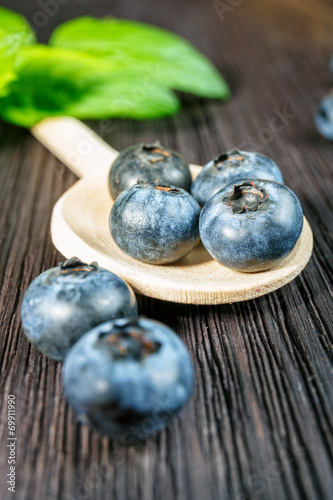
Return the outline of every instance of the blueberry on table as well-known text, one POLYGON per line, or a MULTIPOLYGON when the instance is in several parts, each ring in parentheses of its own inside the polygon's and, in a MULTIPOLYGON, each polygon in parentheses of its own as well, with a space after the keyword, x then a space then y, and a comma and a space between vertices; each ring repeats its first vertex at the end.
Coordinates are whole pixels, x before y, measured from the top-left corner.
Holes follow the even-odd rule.
POLYGON ((200 211, 199 205, 189 193, 184 190, 173 186, 154 183, 148 184, 140 182, 125 190, 117 199, 112 208, 109 221, 111 234, 115 242, 121 250, 131 257, 150 264, 162 264, 174 262, 188 254, 198 243, 200 239, 198 226, 200 211))
POLYGON ((189 191, 191 186, 192 180, 191 174, 188 165, 179 153, 162 147, 158 142, 151 144, 140 144, 129 147, 121 151, 111 168, 109 176, 109 186, 112 198, 115 200, 121 192, 137 183, 138 179, 145 182, 155 182, 173 185, 189 191))
POLYGON ((333 93, 323 98, 317 111, 314 118, 317 128, 321 135, 330 140, 333 140, 333 93))
POLYGON ((193 387, 193 368, 189 354, 183 342, 170 328, 158 322, 140 317, 136 319, 117 319, 100 325, 83 336, 70 350, 65 360, 63 368, 63 382, 65 395, 81 422, 90 426, 97 431, 125 444, 133 444, 146 438, 165 427, 173 416, 183 407, 191 395, 193 387))
POLYGON ((226 267, 245 272, 255 272, 269 269, 284 259, 294 248, 302 231, 303 223, 303 214, 301 205, 295 194, 287 187, 281 184, 270 181, 255 179, 244 179, 224 187, 207 202, 202 211, 199 224, 202 242, 212 257, 226 267))
POLYGON ((75 258, 66 261, 59 266, 46 271, 36 278, 29 286, 24 296, 21 309, 21 315, 23 330, 29 341, 46 356, 56 360, 63 360, 71 346, 85 333, 98 325, 114 318, 123 317, 137 317, 137 305, 135 296, 131 288, 120 278, 108 270, 101 268, 95 263, 88 265, 75 258))
POLYGON ((192 195, 202 206, 217 192, 225 186, 240 179, 247 178, 259 178, 273 181, 283 183, 283 178, 280 169, 271 159, 264 155, 252 152, 239 151, 235 148, 226 153, 223 153, 206 164, 203 169, 193 183, 191 189, 192 195))

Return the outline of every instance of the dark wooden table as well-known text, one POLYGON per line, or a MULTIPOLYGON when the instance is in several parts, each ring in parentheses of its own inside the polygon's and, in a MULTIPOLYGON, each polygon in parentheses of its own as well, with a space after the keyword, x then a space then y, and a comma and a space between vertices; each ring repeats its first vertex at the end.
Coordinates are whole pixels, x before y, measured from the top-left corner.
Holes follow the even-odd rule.
MULTIPOLYGON (((333 46, 333 8, 331 0, 263 0, 208 2, 198 0, 158 2, 144 1, 71 0, 65 5, 58 5, 43 27, 37 26, 40 39, 45 41, 54 26, 69 18, 85 14, 103 15, 110 14, 154 23, 182 34, 213 60, 229 82, 234 96, 227 104, 183 96, 183 111, 173 119, 144 123, 123 120, 92 124, 96 131, 118 149, 143 141, 150 142, 157 138, 165 145, 181 151, 191 162, 204 163, 218 153, 235 145, 267 154, 281 166, 286 182, 298 195, 314 233, 315 244, 313 257, 303 273, 291 283, 278 291, 256 300, 213 307, 179 305, 138 297, 141 313, 166 323, 178 333, 190 349, 195 366, 196 382, 195 394, 187 407, 168 429, 139 447, 123 448, 77 424, 63 397, 61 385, 61 364, 48 360, 29 345, 21 330, 19 308, 25 290, 35 276, 58 262, 61 257, 51 244, 49 229, 52 207, 60 195, 74 183, 77 178, 25 131, 1 124, 0 171, 1 389, 1 498, 34 499, 200 500, 204 499, 325 500, 333 498, 332 436, 332 340, 333 336, 332 301, 333 256, 332 251, 332 179, 333 145, 319 136, 314 127, 312 116, 321 97, 328 92, 333 82, 328 70, 328 62, 333 46), (17 450, 16 495, 7 491, 7 416, 6 403, 8 394, 15 395, 17 403, 17 450)), ((23 12, 34 25, 43 2, 2 0, 1 4, 23 12)))

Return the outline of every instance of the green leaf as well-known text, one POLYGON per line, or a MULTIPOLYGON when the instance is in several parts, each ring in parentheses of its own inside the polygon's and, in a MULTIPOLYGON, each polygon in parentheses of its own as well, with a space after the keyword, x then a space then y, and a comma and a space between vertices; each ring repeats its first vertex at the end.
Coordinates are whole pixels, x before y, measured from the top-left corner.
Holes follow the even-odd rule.
POLYGON ((173 93, 165 87, 155 82, 150 82, 146 75, 138 74, 129 69, 121 67, 114 62, 104 61, 79 52, 53 48, 41 45, 37 45, 22 49, 16 60, 15 69, 18 78, 10 83, 10 93, 0 100, 0 116, 9 122, 28 127, 32 126, 45 117, 60 115, 68 115, 83 119, 102 119, 112 117, 124 117, 140 119, 150 119, 175 114, 179 108, 179 102, 173 93))
POLYGON ((27 45, 35 43, 36 39, 33 31, 24 17, 10 10, 0 7, 0 95, 4 95, 7 91, 9 83, 15 78, 14 65, 15 57, 21 47, 27 45))
POLYGON ((87 17, 83 17, 66 22, 53 32, 49 42, 52 46, 84 51, 137 70, 149 72, 152 78, 173 89, 190 92, 205 97, 227 99, 230 94, 227 84, 210 61, 195 49, 184 39, 172 33, 154 26, 130 21, 110 18, 98 19, 87 17))

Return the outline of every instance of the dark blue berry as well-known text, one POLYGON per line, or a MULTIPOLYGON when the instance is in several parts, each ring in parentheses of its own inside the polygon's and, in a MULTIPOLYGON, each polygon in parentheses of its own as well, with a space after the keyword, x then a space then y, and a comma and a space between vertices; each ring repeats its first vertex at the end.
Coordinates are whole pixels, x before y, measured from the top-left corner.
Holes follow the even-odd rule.
POLYGON ((283 183, 283 178, 280 170, 276 164, 269 158, 261 154, 250 152, 239 151, 238 149, 232 149, 230 152, 223 153, 206 164, 203 169, 193 183, 191 189, 192 195, 202 206, 217 192, 225 186, 242 178, 259 178, 273 181, 283 183))
POLYGON ((198 224, 200 212, 199 204, 185 190, 168 185, 139 183, 134 186, 125 190, 117 199, 112 208, 110 216, 110 231, 115 242, 123 251, 131 257, 152 264, 163 264, 173 262, 187 255, 200 240, 198 224))
POLYGON ((158 322, 142 318, 134 320, 121 319, 108 322, 97 327, 85 335, 75 344, 66 357, 63 369, 63 384, 66 397, 82 423, 87 424, 97 431, 125 444, 133 444, 146 438, 165 427, 173 416, 183 407, 191 395, 193 387, 193 367, 188 351, 179 337, 168 327, 158 322))
POLYGON ((317 128, 321 135, 330 140, 333 140, 333 93, 323 98, 317 111, 314 118, 317 128))
POLYGON ((245 272, 254 272, 266 270, 277 264, 292 251, 302 231, 303 223, 303 212, 299 201, 295 194, 286 186, 270 181, 255 179, 244 179, 223 188, 208 201, 202 211, 199 225, 202 242, 213 258, 226 267, 245 272))
POLYGON ((72 258, 59 266, 46 271, 36 278, 28 288, 24 296, 21 309, 22 326, 25 334, 32 344, 48 357, 57 360, 63 360, 71 346, 85 333, 99 324, 114 318, 123 317, 137 317, 137 311, 136 299, 132 290, 122 279, 105 269, 101 268, 95 263, 89 265, 82 263, 78 258, 72 258))
POLYGON ((181 155, 174 151, 163 148, 158 142, 151 144, 140 144, 129 147, 121 151, 111 168, 109 178, 109 186, 112 198, 115 200, 121 192, 137 183, 138 180, 149 183, 154 182, 165 184, 170 184, 184 189, 190 191, 192 179, 188 164, 184 160, 181 155))

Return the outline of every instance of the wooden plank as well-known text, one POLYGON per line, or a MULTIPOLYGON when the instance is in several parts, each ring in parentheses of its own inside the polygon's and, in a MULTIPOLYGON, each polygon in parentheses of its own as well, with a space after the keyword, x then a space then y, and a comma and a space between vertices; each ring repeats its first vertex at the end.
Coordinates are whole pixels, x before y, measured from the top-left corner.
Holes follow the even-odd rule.
MULTIPOLYGON (((5 125, 0 127, 0 204, 1 368, 3 403, 10 393, 17 397, 17 498, 23 500, 35 498, 69 500, 113 498, 117 500, 195 499, 331 500, 333 488, 332 378, 333 336, 332 299, 333 266, 332 245, 332 180, 333 146, 318 135, 314 127, 312 115, 320 98, 329 91, 332 81, 328 71, 328 61, 333 45, 333 33, 327 29, 319 33, 320 13, 333 9, 327 0, 316 1, 315 29, 309 29, 309 0, 304 14, 299 0, 291 0, 289 9, 286 2, 253 0, 235 6, 220 19, 213 4, 197 0, 158 2, 95 2, 89 1, 59 6, 59 11, 38 33, 43 40, 54 26, 65 19, 88 13, 96 15, 111 14, 155 23, 181 33, 213 59, 232 85, 233 98, 226 104, 183 96, 183 111, 175 118, 147 123, 119 120, 89 124, 106 140, 119 149, 138 142, 159 139, 164 146, 180 150, 192 163, 202 164, 220 151, 247 142, 249 149, 261 151, 270 156, 281 166, 286 182, 298 195, 313 231, 315 242, 313 258, 299 278, 280 290, 252 301, 216 306, 199 306, 175 304, 139 297, 141 313, 166 323, 178 333, 190 349, 195 364, 196 378, 195 394, 188 406, 167 430, 139 447, 125 449, 77 424, 62 395, 61 382, 61 365, 46 359, 28 344, 20 329, 19 308, 23 294, 33 277, 57 263, 60 257, 52 245, 49 230, 52 207, 61 194, 77 179, 27 133, 5 125), (272 118, 285 111, 285 122, 279 132, 271 134, 272 118)), ((2 499, 13 498, 6 490, 5 477, 8 467, 5 446, 8 428, 5 403, 1 405, 0 436, 2 447, 0 466, 2 499)), ((15 7, 33 18, 40 4, 16 1, 15 7)), ((13 6, 9 0, 3 0, 2 5, 13 6)))

